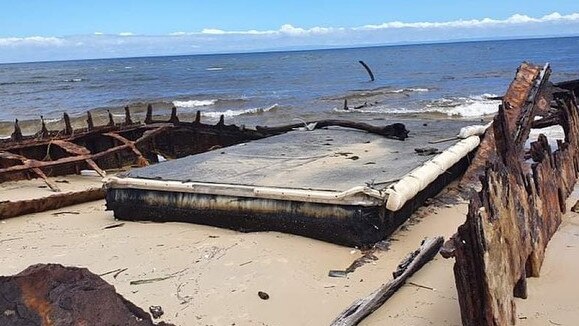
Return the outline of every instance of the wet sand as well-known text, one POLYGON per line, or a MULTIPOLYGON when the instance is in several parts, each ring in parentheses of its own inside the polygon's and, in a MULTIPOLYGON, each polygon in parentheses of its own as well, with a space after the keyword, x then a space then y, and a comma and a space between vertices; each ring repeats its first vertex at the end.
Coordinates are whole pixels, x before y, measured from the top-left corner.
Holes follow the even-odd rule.
MULTIPOLYGON (((330 278, 327 272, 332 269, 344 269, 362 255, 359 250, 292 235, 271 232, 243 233, 211 227, 180 223, 152 223, 126 222, 121 227, 104 229, 116 223, 111 212, 104 211, 104 200, 47 212, 23 216, 0 221, 0 275, 15 274, 34 263, 53 263, 85 267, 97 274, 127 268, 115 278, 113 272, 102 277, 114 285, 119 293, 145 309, 152 305, 161 305, 165 311, 164 320, 180 325, 327 325, 354 300, 368 294, 389 279, 398 262, 409 252, 417 248, 423 237, 439 235, 449 237, 464 220, 467 204, 422 207, 393 237, 390 250, 376 252, 378 259, 359 268, 345 278, 330 278), (131 281, 167 277, 166 279, 146 284, 130 285, 131 281), (269 293, 269 300, 259 299, 258 291, 269 293)), ((529 280, 529 299, 517 301, 520 325, 544 325, 552 322, 570 326, 579 316, 579 285, 575 279, 579 263, 579 214, 569 213, 550 244, 541 278, 529 280)), ((453 261, 438 256, 409 280, 418 285, 406 284, 380 309, 364 321, 361 325, 460 325, 460 315, 452 271, 453 261)), ((575 192, 569 202, 578 198, 575 192)))

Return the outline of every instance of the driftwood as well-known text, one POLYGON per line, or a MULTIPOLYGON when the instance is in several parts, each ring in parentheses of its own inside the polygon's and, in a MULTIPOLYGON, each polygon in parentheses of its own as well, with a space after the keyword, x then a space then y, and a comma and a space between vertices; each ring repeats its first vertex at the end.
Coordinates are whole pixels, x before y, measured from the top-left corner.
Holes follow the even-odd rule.
POLYGON ((356 325, 365 318, 385 303, 399 288, 405 284, 406 280, 434 257, 438 252, 444 241, 442 237, 425 239, 417 250, 411 253, 401 262, 393 273, 393 279, 376 290, 366 298, 356 300, 352 305, 345 310, 333 321, 331 325, 336 326, 356 325))
POLYGON ((0 201, 0 220, 7 218, 33 213, 56 209, 86 202, 104 199, 105 195, 104 189, 100 188, 92 188, 86 190, 68 193, 58 193, 50 196, 26 200, 12 201, 0 201))
POLYGON ((446 258, 455 257, 454 271, 463 325, 513 325, 517 319, 514 297, 527 298, 526 278, 539 276, 547 244, 561 222, 562 213, 566 211, 565 200, 573 190, 579 171, 579 111, 574 94, 570 91, 553 93, 548 84, 550 69, 548 65, 542 68, 524 62, 519 69, 505 96, 493 123, 491 136, 486 147, 486 161, 484 174, 480 179, 482 190, 472 195, 466 221, 452 238, 446 242, 441 253, 446 258), (532 163, 525 160, 525 147, 535 116, 549 111, 554 104, 559 122, 565 133, 565 139, 557 141, 558 149, 553 152, 547 139, 543 134, 531 144, 529 153, 532 163))
POLYGON ((408 138, 408 134, 409 132, 402 123, 396 123, 384 126, 374 126, 366 123, 346 120, 341 120, 330 119, 326 120, 312 121, 309 122, 292 124, 275 127, 257 126, 255 130, 268 134, 279 134, 288 132, 294 129, 306 126, 313 126, 313 129, 318 129, 331 126, 338 126, 348 128, 356 129, 383 136, 387 138, 402 140, 408 138))
POLYGON ((375 78, 373 73, 369 67, 365 62, 360 60, 359 62, 365 69, 370 77, 371 81, 375 81, 375 78))

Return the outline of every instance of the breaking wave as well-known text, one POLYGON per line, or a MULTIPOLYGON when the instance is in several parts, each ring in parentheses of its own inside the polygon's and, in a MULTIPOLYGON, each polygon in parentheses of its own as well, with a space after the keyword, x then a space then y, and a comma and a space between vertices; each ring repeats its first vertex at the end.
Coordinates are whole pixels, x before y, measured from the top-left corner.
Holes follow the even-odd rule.
POLYGON ((224 69, 221 67, 209 67, 204 70, 209 71, 219 71, 224 69))
POLYGON ((498 96, 494 94, 483 94, 479 95, 466 97, 454 97, 432 100, 422 107, 414 108, 392 108, 381 104, 375 105, 370 105, 357 109, 353 109, 345 110, 341 108, 334 108, 334 112, 341 112, 354 113, 358 112, 363 113, 402 114, 442 114, 453 117, 463 117, 468 118, 481 117, 494 114, 498 111, 498 107, 501 102, 495 99, 498 96))
POLYGON ((469 97, 445 98, 433 101, 425 106, 424 112, 437 112, 444 113, 450 116, 475 117, 490 115, 495 114, 498 110, 498 106, 501 102, 495 99, 498 96, 494 94, 484 94, 480 95, 472 96, 469 97))
POLYGON ((208 100, 198 100, 178 101, 173 101, 173 103, 176 107, 181 108, 191 108, 214 105, 217 101, 216 99, 210 99, 208 100))
POLYGON ((231 117, 245 115, 260 114, 276 109, 279 105, 277 103, 268 107, 262 108, 254 108, 235 110, 231 110, 231 109, 223 111, 202 112, 201 114, 204 116, 217 119, 222 115, 225 117, 231 117))
POLYGON ((396 93, 396 94, 400 93, 417 92, 427 92, 430 90, 426 88, 402 88, 404 89, 399 89, 388 91, 391 93, 396 93))

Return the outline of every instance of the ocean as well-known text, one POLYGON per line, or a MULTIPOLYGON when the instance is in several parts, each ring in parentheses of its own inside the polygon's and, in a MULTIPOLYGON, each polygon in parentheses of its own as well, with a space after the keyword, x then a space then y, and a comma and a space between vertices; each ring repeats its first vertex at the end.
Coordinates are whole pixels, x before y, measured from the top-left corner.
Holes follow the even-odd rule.
POLYGON ((65 111, 80 121, 89 109, 101 117, 110 109, 121 122, 123 106, 130 106, 136 117, 143 116, 146 103, 152 103, 156 114, 167 115, 172 105, 176 106, 182 120, 192 118, 197 110, 201 110, 204 122, 215 122, 222 113, 228 123, 244 124, 248 126, 292 123, 296 119, 344 118, 349 119, 386 119, 392 117, 457 118, 478 118, 496 112, 498 102, 492 98, 505 92, 521 61, 528 61, 539 64, 550 63, 553 69, 552 82, 579 78, 579 37, 488 41, 281 52, 153 57, 8 64, 0 64, 0 121, 28 120, 36 126, 41 115, 49 122, 57 122, 65 111), (372 70, 376 79, 372 82, 358 60, 363 60, 372 70), (351 109, 343 110, 346 98, 351 109))

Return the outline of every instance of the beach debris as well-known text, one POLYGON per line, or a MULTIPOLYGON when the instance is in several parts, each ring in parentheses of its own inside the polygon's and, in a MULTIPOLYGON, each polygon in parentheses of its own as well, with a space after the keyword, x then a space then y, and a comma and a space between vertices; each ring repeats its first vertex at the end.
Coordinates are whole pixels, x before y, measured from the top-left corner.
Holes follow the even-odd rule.
POLYGON ((103 230, 107 229, 111 229, 121 227, 125 225, 125 223, 117 223, 109 225, 108 225, 104 227, 103 226, 103 230))
POLYGON ((304 126, 302 125, 312 126, 316 129, 325 128, 331 126, 340 126, 340 127, 356 129, 366 131, 370 133, 380 135, 390 139, 403 140, 407 138, 409 132, 403 123, 396 123, 383 126, 376 126, 361 122, 346 120, 328 119, 326 120, 322 120, 298 123, 274 127, 261 126, 257 126, 255 130, 268 134, 279 134, 288 132, 292 130, 304 126))
POLYGON ((572 212, 579 213, 579 200, 572 206, 571 210, 572 212))
POLYGON ((432 147, 425 147, 423 148, 416 148, 414 149, 416 153, 420 156, 427 156, 439 154, 441 153, 439 150, 439 149, 432 147))
POLYGON ((576 96, 579 82, 555 86, 548 82, 551 70, 548 64, 543 67, 524 62, 519 68, 514 79, 503 98, 497 114, 475 159, 476 166, 469 178, 478 180, 482 189, 478 193, 472 194, 466 221, 446 243, 441 251, 442 257, 455 259, 454 272, 463 325, 513 325, 517 319, 514 297, 527 298, 527 277, 538 277, 545 255, 546 246, 560 224, 562 215, 566 210, 566 200, 573 190, 579 171, 577 164, 579 160, 579 110, 576 96), (557 149, 553 152, 546 136, 542 134, 530 144, 529 159, 526 159, 526 145, 531 129, 536 123, 535 117, 553 113, 548 112, 556 112, 557 122, 565 132, 564 140, 557 140, 557 149), (480 168, 484 174, 476 174, 476 168, 480 168))
POLYGON ((136 280, 130 281, 130 285, 139 285, 153 283, 169 279, 175 277, 174 275, 170 275, 168 276, 161 277, 146 279, 136 280))
POLYGON ((130 281, 129 285, 139 285, 153 283, 173 278, 189 269, 187 268, 178 271, 170 274, 166 276, 154 278, 136 280, 130 281))
POLYGON ((113 270, 97 275, 100 276, 100 277, 108 275, 113 274, 113 278, 115 278, 116 279, 119 274, 127 270, 129 268, 119 268, 114 270, 113 270))
POLYGON ((29 267, 23 271, 13 276, 0 276, 0 293, 5 294, 0 297, 0 325, 136 325, 172 325, 164 322, 155 324, 148 313, 116 293, 114 287, 85 268, 67 267, 57 264, 37 264, 29 267))
POLYGON ((128 268, 124 268, 119 270, 113 275, 114 280, 115 279, 119 276, 119 275, 127 270, 128 270, 128 268))
MULTIPOLYGON (((374 254, 378 251, 385 251, 389 250, 390 244, 390 240, 382 240, 378 242, 369 247, 366 247, 361 250, 362 256, 353 261, 345 270, 330 270, 328 274, 329 277, 347 277, 348 273, 353 273, 356 269, 368 263, 375 262, 379 258, 374 254)), ((358 250, 352 250, 349 254, 355 254, 358 250)))
POLYGON ((420 288, 427 289, 433 291, 435 291, 435 289, 431 287, 423 285, 413 282, 409 282, 411 281, 407 282, 407 284, 415 286, 420 288))
POLYGON ((370 68, 364 61, 360 60, 358 62, 364 67, 367 72, 369 76, 371 81, 375 81, 375 78, 373 73, 370 68))
POLYGON ((56 212, 51 214, 52 216, 69 215, 78 215, 81 213, 77 211, 62 211, 60 212, 56 212))
POLYGON ((347 277, 348 272, 344 270, 330 270, 328 274, 329 277, 339 277, 343 278, 347 277))
POLYGON ((161 317, 164 313, 164 312, 161 306, 155 306, 155 305, 149 307, 149 311, 154 319, 157 319, 161 317))
POLYGON ((269 294, 265 292, 261 291, 260 292, 259 290, 258 295, 262 300, 268 300, 269 298, 269 294))
POLYGON ((74 192, 59 193, 44 197, 14 201, 0 201, 0 220, 3 219, 43 211, 57 209, 90 201, 102 199, 105 197, 105 191, 100 187, 98 188, 90 188, 85 190, 74 192))
POLYGON ((443 237, 437 237, 424 239, 419 248, 404 258, 393 274, 394 278, 381 286, 367 297, 356 300, 333 321, 330 325, 337 326, 356 325, 365 318, 380 307, 401 287, 405 284, 406 280, 428 262, 436 256, 444 241, 443 237))

